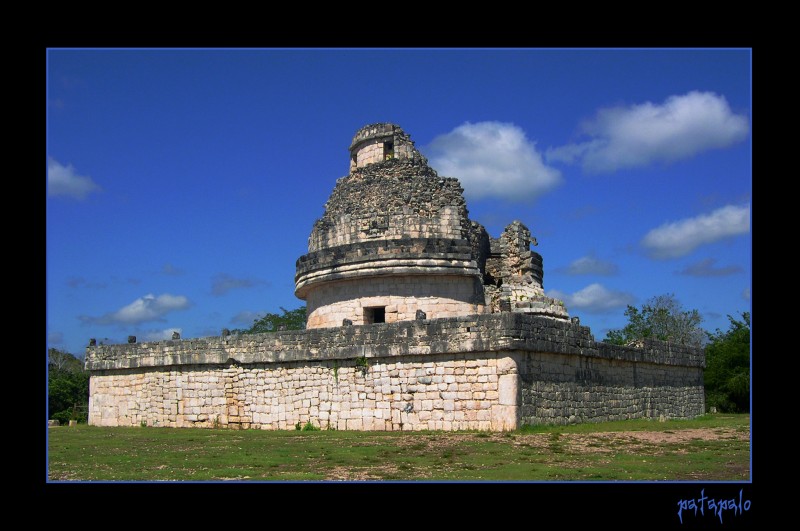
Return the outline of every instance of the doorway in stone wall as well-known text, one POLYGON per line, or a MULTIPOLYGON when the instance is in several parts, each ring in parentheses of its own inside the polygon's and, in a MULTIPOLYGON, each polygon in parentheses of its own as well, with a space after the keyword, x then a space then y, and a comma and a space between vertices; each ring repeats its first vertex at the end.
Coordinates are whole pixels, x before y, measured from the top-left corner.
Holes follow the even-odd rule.
POLYGON ((385 307, 368 307, 364 309, 364 323, 366 324, 385 323, 385 307))

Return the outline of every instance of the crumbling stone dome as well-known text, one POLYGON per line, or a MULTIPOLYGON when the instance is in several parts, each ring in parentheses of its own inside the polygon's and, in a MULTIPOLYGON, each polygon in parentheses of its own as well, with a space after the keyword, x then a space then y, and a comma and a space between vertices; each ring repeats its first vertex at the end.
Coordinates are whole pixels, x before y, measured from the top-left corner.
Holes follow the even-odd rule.
POLYGON ((315 222, 308 243, 309 253, 299 258, 296 265, 295 294, 307 302, 308 328, 354 325, 479 314, 495 311, 524 311, 566 318, 564 307, 543 296, 541 256, 530 252, 530 231, 519 222, 512 223, 499 240, 493 240, 481 225, 469 219, 461 185, 456 178, 439 176, 414 146, 414 141, 398 126, 389 122, 364 126, 356 133, 350 146, 350 174, 339 179, 325 206, 324 215, 315 222))

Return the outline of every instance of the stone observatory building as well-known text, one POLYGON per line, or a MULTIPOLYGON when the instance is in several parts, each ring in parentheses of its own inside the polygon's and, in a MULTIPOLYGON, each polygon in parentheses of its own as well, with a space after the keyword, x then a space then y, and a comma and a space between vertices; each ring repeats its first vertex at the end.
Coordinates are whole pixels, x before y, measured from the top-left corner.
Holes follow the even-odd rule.
POLYGON ((530 251, 531 232, 518 221, 512 222, 498 239, 490 238, 483 226, 469 219, 461 185, 456 178, 438 176, 415 147, 410 137, 396 124, 380 123, 364 127, 357 132, 350 146, 350 174, 338 181, 320 219, 316 221, 309 239, 309 253, 297 261, 296 295, 307 302, 308 328, 369 324, 412 320, 423 314, 429 318, 453 317, 504 311, 519 311, 563 319, 568 318, 563 304, 545 296, 542 285, 542 256, 530 251))
POLYGON ((496 239, 481 225, 470 219, 458 178, 438 176, 399 125, 379 122, 359 129, 350 145, 350 172, 336 182, 322 216, 313 224, 306 253, 296 262, 295 295, 307 303, 307 330, 245 335, 223 334, 217 337, 97 346, 92 339, 86 353, 86 368, 91 371, 89 422, 96 425, 199 427, 242 429, 297 429, 309 423, 323 429, 380 430, 513 430, 525 424, 564 423, 641 418, 690 418, 704 413, 703 372, 705 361, 702 349, 652 340, 633 348, 596 342, 589 329, 570 317, 562 302, 544 295, 542 256, 530 249, 536 242, 527 226, 513 220, 496 239))

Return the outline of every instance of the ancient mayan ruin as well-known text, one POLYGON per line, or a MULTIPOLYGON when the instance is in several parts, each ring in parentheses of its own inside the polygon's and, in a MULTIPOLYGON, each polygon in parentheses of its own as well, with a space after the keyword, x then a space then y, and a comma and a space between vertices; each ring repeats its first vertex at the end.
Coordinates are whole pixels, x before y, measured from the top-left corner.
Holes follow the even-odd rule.
POLYGON ((373 124, 358 131, 350 147, 351 159, 350 175, 338 181, 325 207, 325 213, 314 225, 309 240, 309 252, 297 261, 296 296, 307 301, 308 328, 340 326, 346 321, 354 325, 414 320, 418 311, 433 318, 453 317, 513 310, 564 319, 568 317, 562 303, 545 296, 542 286, 542 256, 530 251, 531 232, 517 220, 510 224, 498 239, 491 238, 482 225, 469 219, 461 185, 456 178, 438 176, 415 147, 409 136, 394 124, 373 124))
POLYGON ((704 413, 703 350, 650 340, 637 347, 622 347, 595 341, 590 330, 569 316, 562 302, 544 295, 542 256, 530 249, 537 242, 522 222, 513 220, 497 238, 491 237, 482 225, 470 219, 458 178, 438 176, 399 125, 381 122, 360 128, 350 144, 350 174, 337 180, 322 217, 313 224, 306 253, 296 262, 295 295, 307 303, 307 330, 126 344, 88 346, 85 366, 91 371, 89 423, 114 426, 224 427, 234 429, 292 429, 310 423, 323 429, 374 430, 513 430, 525 424, 555 424, 636 418, 690 418, 704 413))

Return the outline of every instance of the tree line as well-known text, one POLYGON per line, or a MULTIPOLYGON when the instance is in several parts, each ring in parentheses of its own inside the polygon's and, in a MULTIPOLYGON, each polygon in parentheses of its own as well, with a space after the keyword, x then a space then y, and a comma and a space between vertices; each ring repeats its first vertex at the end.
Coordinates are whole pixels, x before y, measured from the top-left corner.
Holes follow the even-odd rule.
POLYGON ((750 312, 742 312, 739 317, 728 316, 729 324, 728 331, 717 329, 713 332, 704 331, 700 326, 702 318, 697 310, 685 310, 672 293, 653 297, 639 308, 629 305, 625 311, 628 322, 623 328, 609 331, 604 341, 621 345, 634 345, 647 338, 704 348, 706 359, 704 374, 704 385, 706 397, 706 409, 716 408, 719 412, 750 412, 750 312))
POLYGON ((87 421, 89 393, 89 373, 84 368, 83 360, 65 351, 54 348, 48 348, 48 418, 58 420, 60 424, 67 424, 71 419, 82 423, 87 421))

